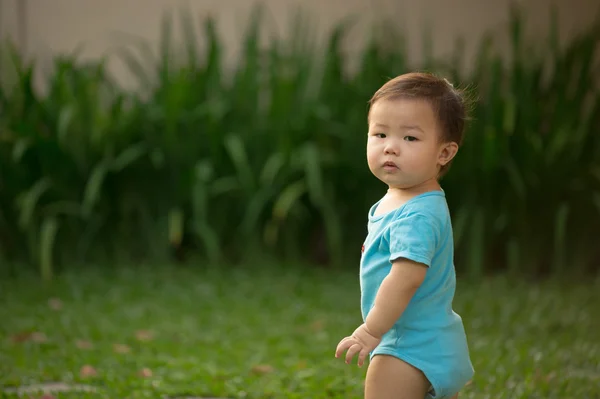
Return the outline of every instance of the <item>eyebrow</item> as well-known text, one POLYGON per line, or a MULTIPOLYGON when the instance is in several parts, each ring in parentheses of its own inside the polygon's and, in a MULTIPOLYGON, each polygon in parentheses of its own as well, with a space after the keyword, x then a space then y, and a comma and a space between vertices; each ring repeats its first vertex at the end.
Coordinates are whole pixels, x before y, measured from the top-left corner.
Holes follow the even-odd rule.
MULTIPOLYGON (((400 125, 399 128, 405 130, 418 130, 422 132, 424 131, 417 125, 400 125)), ((389 126, 385 124, 379 123, 375 123, 375 127, 389 128, 389 126)))

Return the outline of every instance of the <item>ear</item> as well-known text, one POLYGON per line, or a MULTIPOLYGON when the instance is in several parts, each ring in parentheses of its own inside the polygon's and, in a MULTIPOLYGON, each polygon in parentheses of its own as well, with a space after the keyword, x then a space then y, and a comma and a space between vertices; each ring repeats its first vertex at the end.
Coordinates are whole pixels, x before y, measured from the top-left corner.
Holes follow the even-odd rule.
POLYGON ((445 143, 441 146, 438 156, 438 162, 441 166, 445 166, 447 164, 453 159, 457 152, 459 147, 458 147, 457 143, 453 142, 445 143))

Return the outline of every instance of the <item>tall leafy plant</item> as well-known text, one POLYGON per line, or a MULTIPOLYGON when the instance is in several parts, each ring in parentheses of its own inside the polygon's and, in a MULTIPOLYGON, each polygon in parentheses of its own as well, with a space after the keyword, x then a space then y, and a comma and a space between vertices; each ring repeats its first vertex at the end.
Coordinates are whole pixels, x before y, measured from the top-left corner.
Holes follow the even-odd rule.
POLYGON ((57 56, 43 95, 33 87, 34 63, 25 63, 14 50, 2 53, 11 57, 18 78, 0 88, 0 251, 5 258, 28 260, 50 278, 57 260, 61 264, 97 260, 150 258, 164 261, 171 250, 178 258, 190 254, 214 263, 267 256, 355 264, 364 235, 366 211, 384 189, 369 172, 364 157, 367 99, 388 78, 417 68, 450 76, 455 83, 469 87, 477 99, 464 146, 443 183, 449 199, 456 233, 457 267, 475 277, 497 268, 525 272, 587 270, 595 266, 600 255, 594 245, 600 223, 600 146, 597 132, 600 121, 597 54, 600 23, 596 23, 561 49, 557 44, 556 23, 547 43, 529 42, 522 37, 524 16, 514 7, 508 33, 513 41, 510 57, 501 57, 490 36, 482 40, 475 69, 467 74, 462 68, 461 41, 451 62, 428 57, 422 65, 408 62, 403 37, 392 25, 380 24, 358 57, 356 71, 348 72, 343 42, 352 26, 351 20, 341 22, 321 47, 313 38, 309 19, 299 17, 291 27, 289 37, 273 36, 262 42, 265 25, 261 8, 256 8, 244 33, 241 50, 233 69, 223 62, 224 49, 212 18, 203 18, 198 25, 187 12, 180 15, 183 42, 174 42, 173 15, 165 14, 157 50, 139 37, 119 35, 119 46, 105 58, 118 57, 138 81, 134 92, 116 85, 104 68, 104 60, 81 65, 75 54, 57 56))

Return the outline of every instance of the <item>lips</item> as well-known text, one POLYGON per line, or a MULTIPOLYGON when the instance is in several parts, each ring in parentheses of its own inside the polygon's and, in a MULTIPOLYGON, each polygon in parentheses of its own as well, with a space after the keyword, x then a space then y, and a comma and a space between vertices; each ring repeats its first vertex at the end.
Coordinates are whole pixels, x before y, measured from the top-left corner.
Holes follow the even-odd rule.
POLYGON ((397 170, 398 166, 393 162, 390 161, 383 163, 383 167, 387 169, 390 168, 396 168, 397 170))

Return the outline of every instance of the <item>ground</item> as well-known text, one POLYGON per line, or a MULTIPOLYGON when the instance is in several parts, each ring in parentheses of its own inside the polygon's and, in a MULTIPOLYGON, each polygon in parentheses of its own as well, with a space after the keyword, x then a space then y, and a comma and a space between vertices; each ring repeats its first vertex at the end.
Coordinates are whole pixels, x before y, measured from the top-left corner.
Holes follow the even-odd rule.
MULTIPOLYGON (((41 393, 32 394, 42 383, 53 384, 54 394, 45 398, 154 398, 177 397, 262 398, 361 398, 365 369, 334 358, 335 345, 360 323, 358 273, 354 272, 305 271, 290 266, 209 270, 199 266, 182 270, 169 268, 68 272, 47 285, 32 277, 0 281, 0 397, 17 398, 19 389, 27 397, 41 398, 41 393)), ((463 317, 468 334, 476 376, 460 398, 600 398, 600 279, 591 279, 583 284, 557 280, 535 283, 498 276, 471 283, 459 278, 455 309, 463 317)))

